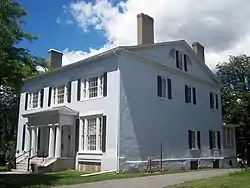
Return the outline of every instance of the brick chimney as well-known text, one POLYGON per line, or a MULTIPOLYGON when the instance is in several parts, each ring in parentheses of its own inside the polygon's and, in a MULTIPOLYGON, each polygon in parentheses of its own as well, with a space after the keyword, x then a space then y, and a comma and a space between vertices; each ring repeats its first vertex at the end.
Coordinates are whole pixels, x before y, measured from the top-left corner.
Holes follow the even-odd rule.
POLYGON ((205 63, 205 57, 204 50, 204 46, 203 46, 198 42, 194 42, 192 45, 192 47, 195 52, 200 59, 205 63))
POLYGON ((63 53, 59 51, 54 49, 50 49, 49 52, 49 59, 51 62, 52 69, 56 69, 62 67, 62 61, 63 53))
POLYGON ((154 42, 154 19, 151 17, 145 14, 142 13, 137 15, 137 43, 138 45, 147 44, 153 44, 154 42))

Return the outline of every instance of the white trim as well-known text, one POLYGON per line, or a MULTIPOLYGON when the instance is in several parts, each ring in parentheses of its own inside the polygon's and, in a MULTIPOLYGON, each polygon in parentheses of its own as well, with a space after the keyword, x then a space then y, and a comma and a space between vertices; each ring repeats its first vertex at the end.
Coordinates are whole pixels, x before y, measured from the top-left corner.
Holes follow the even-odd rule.
MULTIPOLYGON (((193 147, 189 150, 195 151, 200 150, 198 147, 198 131, 196 130, 189 130, 193 132, 194 132, 195 136, 195 147, 191 146, 193 147)), ((192 138, 191 137, 191 139, 192 139, 192 138)))
POLYGON ((67 96, 66 93, 68 89, 67 85, 63 84, 64 85, 60 85, 52 87, 51 96, 51 107, 64 106, 66 104, 68 104, 67 96), (64 87, 64 94, 63 99, 64 99, 63 103, 58 103, 58 88, 60 87, 64 87))
MULTIPOLYGON (((162 159, 163 162, 172 161, 179 161, 194 160, 214 160, 219 159, 223 159, 226 157, 202 157, 200 158, 168 158, 162 159)), ((126 161, 126 163, 144 163, 149 162, 145 160, 143 161, 126 161)), ((159 159, 153 159, 153 161, 162 161, 159 159)))
POLYGON ((80 97, 80 101, 84 101, 96 99, 104 97, 103 94, 104 81, 103 74, 105 73, 97 73, 86 77, 83 77, 81 80, 81 86, 80 97), (97 96, 95 97, 89 97, 89 80, 92 78, 94 78, 97 77, 97 96), (85 91, 85 97, 84 94, 84 89, 85 91), (100 88, 102 88, 102 92, 101 90, 100 88), (102 78, 102 82, 101 81, 102 78), (102 83, 102 85, 100 84, 102 83))
POLYGON ((27 110, 26 111, 38 109, 42 108, 40 106, 41 100, 40 102, 41 97, 41 93, 39 89, 38 91, 36 91, 28 93, 28 101, 27 110), (37 107, 33 107, 33 97, 34 93, 38 93, 38 98, 37 101, 38 99, 37 103, 37 107))
POLYGON ((157 62, 148 58, 143 57, 128 50, 122 50, 128 53, 127 54, 135 58, 135 59, 139 59, 142 62, 150 65, 156 67, 160 68, 170 73, 175 74, 181 76, 185 78, 189 78, 195 81, 197 81, 201 83, 205 83, 207 85, 213 86, 215 87, 222 88, 222 85, 216 84, 216 83, 211 81, 211 82, 198 77, 192 75, 185 71, 179 70, 180 69, 170 67, 165 65, 166 64, 158 61, 157 62))
POLYGON ((79 113, 79 117, 82 118, 90 116, 100 116, 104 115, 104 112, 100 111, 90 111, 86 112, 81 112, 79 113))

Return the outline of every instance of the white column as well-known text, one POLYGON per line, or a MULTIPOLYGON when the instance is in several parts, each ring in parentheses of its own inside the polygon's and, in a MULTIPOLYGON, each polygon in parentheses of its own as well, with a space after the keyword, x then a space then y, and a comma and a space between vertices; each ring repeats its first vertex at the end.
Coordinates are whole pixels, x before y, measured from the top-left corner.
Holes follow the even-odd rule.
POLYGON ((61 125, 60 124, 56 126, 56 139, 55 154, 56 159, 57 158, 61 157, 61 125))
POLYGON ((83 139, 84 139, 82 135, 84 130, 84 126, 83 123, 84 119, 79 119, 80 123, 79 121, 79 146, 78 151, 82 151, 83 149, 83 139))
POLYGON ((32 156, 35 156, 36 155, 37 147, 36 149, 37 143, 36 145, 37 139, 37 127, 32 127, 32 156))
POLYGON ((49 128, 49 152, 48 157, 54 157, 55 155, 55 131, 54 131, 55 129, 53 125, 52 124, 49 128))
POLYGON ((96 139, 96 150, 99 151, 100 149, 100 133, 99 135, 100 129, 100 117, 97 117, 96 120, 96 136, 97 134, 96 139))
POLYGON ((31 129, 28 124, 26 124, 26 128, 25 139, 25 151, 29 151, 31 148, 31 129))
POLYGON ((88 120, 86 119, 84 119, 84 136, 85 134, 84 139, 84 150, 88 150, 88 135, 87 137, 88 133, 87 135, 88 131, 88 120))

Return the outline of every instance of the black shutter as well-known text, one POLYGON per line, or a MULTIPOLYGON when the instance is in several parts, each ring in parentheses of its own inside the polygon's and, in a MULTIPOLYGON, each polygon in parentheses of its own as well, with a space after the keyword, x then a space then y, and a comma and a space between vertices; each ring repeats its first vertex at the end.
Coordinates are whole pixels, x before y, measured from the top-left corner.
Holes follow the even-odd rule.
POLYGON ((40 151, 41 147, 40 149, 41 139, 41 128, 39 127, 37 127, 38 131, 38 135, 37 146, 37 151, 38 153, 36 154, 42 154, 42 156, 44 151, 45 153, 44 149, 43 151, 40 151))
POLYGON ((210 108, 213 109, 214 107, 213 93, 210 92, 210 108))
POLYGON ((81 79, 78 79, 77 88, 77 101, 80 101, 81 95, 81 79))
POLYGON ((26 93, 25 96, 25 110, 27 110, 28 106, 28 95, 30 94, 26 93))
POLYGON ((26 131, 26 124, 23 125, 23 129, 22 142, 22 152, 25 148, 25 139, 26 135, 25 137, 26 131))
POLYGON ((40 107, 43 108, 44 96, 44 89, 41 89, 40 92, 40 107))
POLYGON ((188 103, 189 102, 188 97, 188 87, 189 86, 185 85, 185 103, 188 103))
POLYGON ((75 131, 76 129, 75 134, 75 151, 77 152, 79 148, 79 120, 77 117, 75 124, 75 131))
POLYGON ((198 149, 201 149, 201 144, 200 131, 197 131, 197 141, 198 149))
POLYGON ((221 149, 221 142, 220 131, 217 131, 217 143, 218 149, 221 149))
POLYGON ((69 82, 67 88, 68 92, 67 101, 69 103, 71 103, 71 82, 69 82))
POLYGON ((176 67, 179 68, 179 51, 176 50, 176 55, 175 53, 176 57, 176 67))
POLYGON ((102 123, 102 152, 104 152, 105 154, 106 150, 106 116, 103 116, 102 123))
POLYGON ((192 131, 190 130, 188 130, 188 135, 189 145, 189 149, 192 149, 192 131))
POLYGON ((162 97, 162 84, 161 81, 162 83, 161 76, 158 75, 157 78, 157 93, 158 97, 162 97))
POLYGON ((51 104, 51 99, 52 91, 52 87, 49 87, 48 101, 48 105, 50 108, 51 104))
POLYGON ((216 93, 215 98, 216 102, 215 100, 216 103, 216 109, 218 109, 218 95, 216 93))
POLYGON ((196 89, 197 88, 193 87, 193 104, 197 105, 196 104, 196 89))
POLYGON ((213 143, 212 137, 213 131, 209 130, 209 141, 210 149, 213 149, 214 148, 213 143))
POLYGON ((172 99, 172 92, 171 79, 169 78, 167 79, 168 87, 168 99, 172 99))
POLYGON ((107 95, 107 73, 106 71, 103 75, 103 96, 106 97, 107 95))
POLYGON ((188 55, 184 54, 184 70, 187 71, 187 56, 188 55))

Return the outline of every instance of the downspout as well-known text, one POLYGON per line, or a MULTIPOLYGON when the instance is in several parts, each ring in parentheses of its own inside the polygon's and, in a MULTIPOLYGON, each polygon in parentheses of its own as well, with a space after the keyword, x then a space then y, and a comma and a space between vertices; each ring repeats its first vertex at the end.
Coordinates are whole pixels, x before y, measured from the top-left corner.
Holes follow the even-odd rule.
POLYGON ((120 95, 121 97, 120 91, 121 83, 120 68, 120 64, 119 53, 116 51, 114 51, 114 53, 117 57, 117 62, 118 66, 117 71, 118 69, 118 85, 117 89, 118 95, 118 107, 117 105, 118 111, 118 120, 117 135, 117 168, 116 172, 119 173, 120 169, 119 171, 119 165, 120 149, 120 95))

